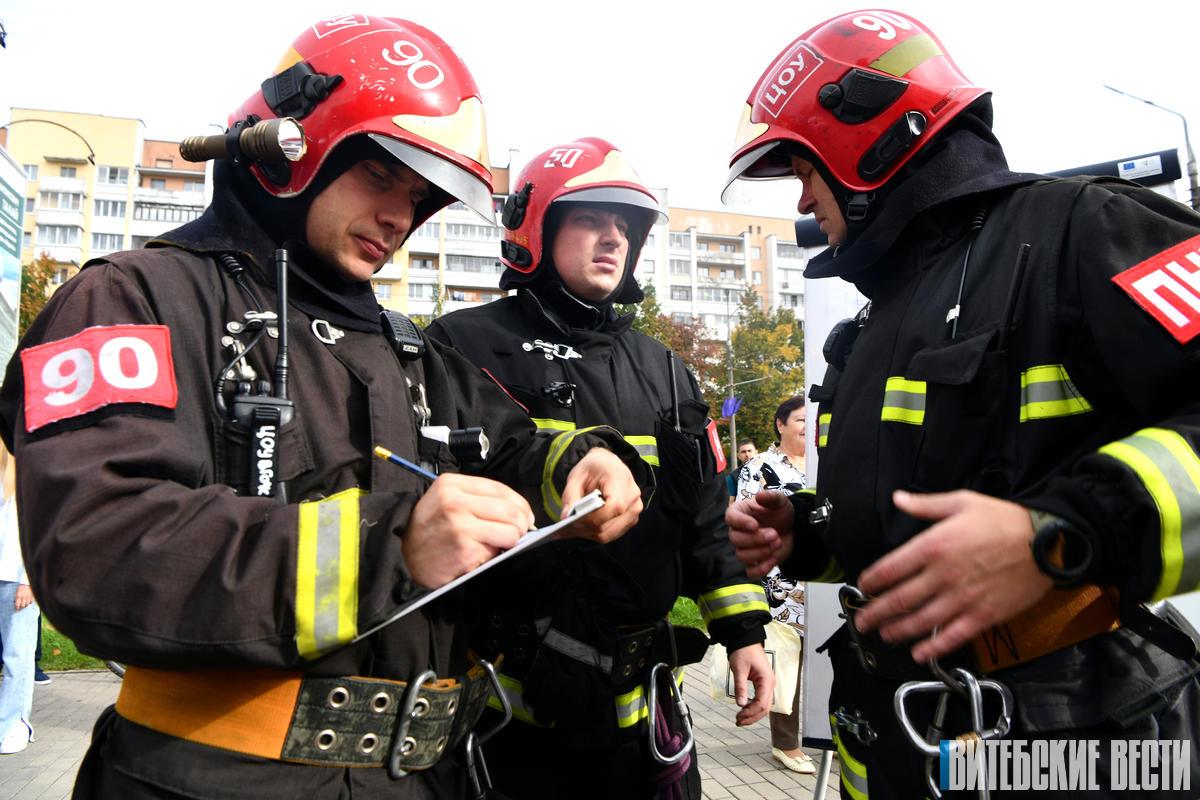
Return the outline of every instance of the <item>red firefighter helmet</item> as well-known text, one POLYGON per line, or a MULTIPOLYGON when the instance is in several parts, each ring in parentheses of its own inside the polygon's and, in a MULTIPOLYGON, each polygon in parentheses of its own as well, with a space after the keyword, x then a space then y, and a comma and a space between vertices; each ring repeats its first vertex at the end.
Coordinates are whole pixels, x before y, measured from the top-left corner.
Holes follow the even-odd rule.
POLYGON ((483 106, 474 80, 464 63, 438 35, 407 20, 359 15, 346 15, 316 22, 297 37, 270 78, 228 118, 230 127, 252 115, 263 119, 291 117, 300 121, 307 147, 300 159, 281 171, 258 163, 251 168, 264 190, 278 197, 291 197, 305 191, 331 152, 350 136, 365 135, 444 192, 437 203, 423 203, 416 211, 412 229, 456 197, 489 221, 494 221, 483 106))
POLYGON ((814 155, 846 189, 870 193, 884 184, 955 116, 989 90, 972 85, 945 51, 937 37, 914 18, 894 11, 864 10, 839 15, 808 30, 782 51, 758 80, 747 101, 738 130, 724 197, 728 201, 730 186, 738 179, 767 179, 791 176, 786 144, 793 144, 814 155))
POLYGON ((667 218, 654 195, 643 183, 624 156, 613 144, 598 138, 588 137, 554 147, 534 157, 511 184, 513 190, 506 202, 501 217, 504 233, 501 251, 504 265, 521 273, 532 273, 542 260, 545 217, 551 205, 560 202, 619 204, 640 210, 644 225, 637 218, 631 219, 629 257, 631 265, 635 263, 652 224, 666 222, 667 218))

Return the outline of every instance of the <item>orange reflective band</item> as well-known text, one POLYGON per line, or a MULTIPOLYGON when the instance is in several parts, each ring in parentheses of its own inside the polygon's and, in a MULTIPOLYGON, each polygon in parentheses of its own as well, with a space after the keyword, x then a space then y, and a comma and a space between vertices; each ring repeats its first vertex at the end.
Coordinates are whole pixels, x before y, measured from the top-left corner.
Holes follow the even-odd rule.
POLYGON ((988 673, 1030 661, 1119 627, 1117 592, 1090 585, 1081 588, 1053 590, 1040 602, 1014 619, 996 626, 976 637, 971 644, 981 672, 988 673))

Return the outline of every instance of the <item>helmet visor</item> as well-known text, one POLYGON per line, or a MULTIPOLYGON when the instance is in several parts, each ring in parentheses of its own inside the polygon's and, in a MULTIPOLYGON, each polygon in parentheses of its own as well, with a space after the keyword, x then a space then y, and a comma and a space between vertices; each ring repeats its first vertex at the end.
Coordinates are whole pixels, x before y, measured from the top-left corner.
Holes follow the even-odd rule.
POLYGON ((496 218, 490 189, 484 181, 453 162, 396 139, 370 132, 369 137, 393 156, 427 180, 464 204, 490 224, 496 225, 496 218))
POLYGON ((607 186, 601 186, 572 192, 556 198, 554 202, 604 203, 632 206, 652 213, 648 216, 651 225, 667 223, 668 217, 656 200, 639 191, 630 188, 607 186))
POLYGON ((789 157, 782 146, 787 143, 779 139, 762 145, 746 152, 731 165, 721 197, 722 204, 731 205, 745 204, 751 200, 744 182, 751 181, 772 180, 794 177, 789 157))

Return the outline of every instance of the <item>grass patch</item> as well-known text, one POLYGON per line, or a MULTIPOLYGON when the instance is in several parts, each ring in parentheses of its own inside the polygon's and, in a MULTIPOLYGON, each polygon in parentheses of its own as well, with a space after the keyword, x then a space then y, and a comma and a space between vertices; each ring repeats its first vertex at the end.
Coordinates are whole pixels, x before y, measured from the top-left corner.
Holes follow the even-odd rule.
POLYGON ((53 628, 42 616, 42 658, 40 662, 41 668, 46 671, 54 671, 88 669, 105 669, 104 663, 100 660, 80 653, 71 640, 53 628))
POLYGON ((678 597, 669 616, 669 620, 673 625, 699 628, 704 629, 701 615, 696 605, 691 599, 684 597, 678 597))

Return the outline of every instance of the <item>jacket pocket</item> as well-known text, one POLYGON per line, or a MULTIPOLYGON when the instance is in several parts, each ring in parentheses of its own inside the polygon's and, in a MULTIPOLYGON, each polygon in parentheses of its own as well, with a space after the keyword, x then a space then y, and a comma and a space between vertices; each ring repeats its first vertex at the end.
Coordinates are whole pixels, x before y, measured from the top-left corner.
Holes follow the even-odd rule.
MULTIPOLYGON (((217 482, 231 486, 240 494, 249 494, 250 458, 257 458, 258 444, 252 442, 253 436, 250 429, 236 421, 226 420, 218 423, 216 463, 218 469, 217 482)), ((276 445, 279 469, 278 481, 287 482, 313 469, 314 459, 311 445, 307 434, 299 421, 294 421, 280 428, 276 445)))

